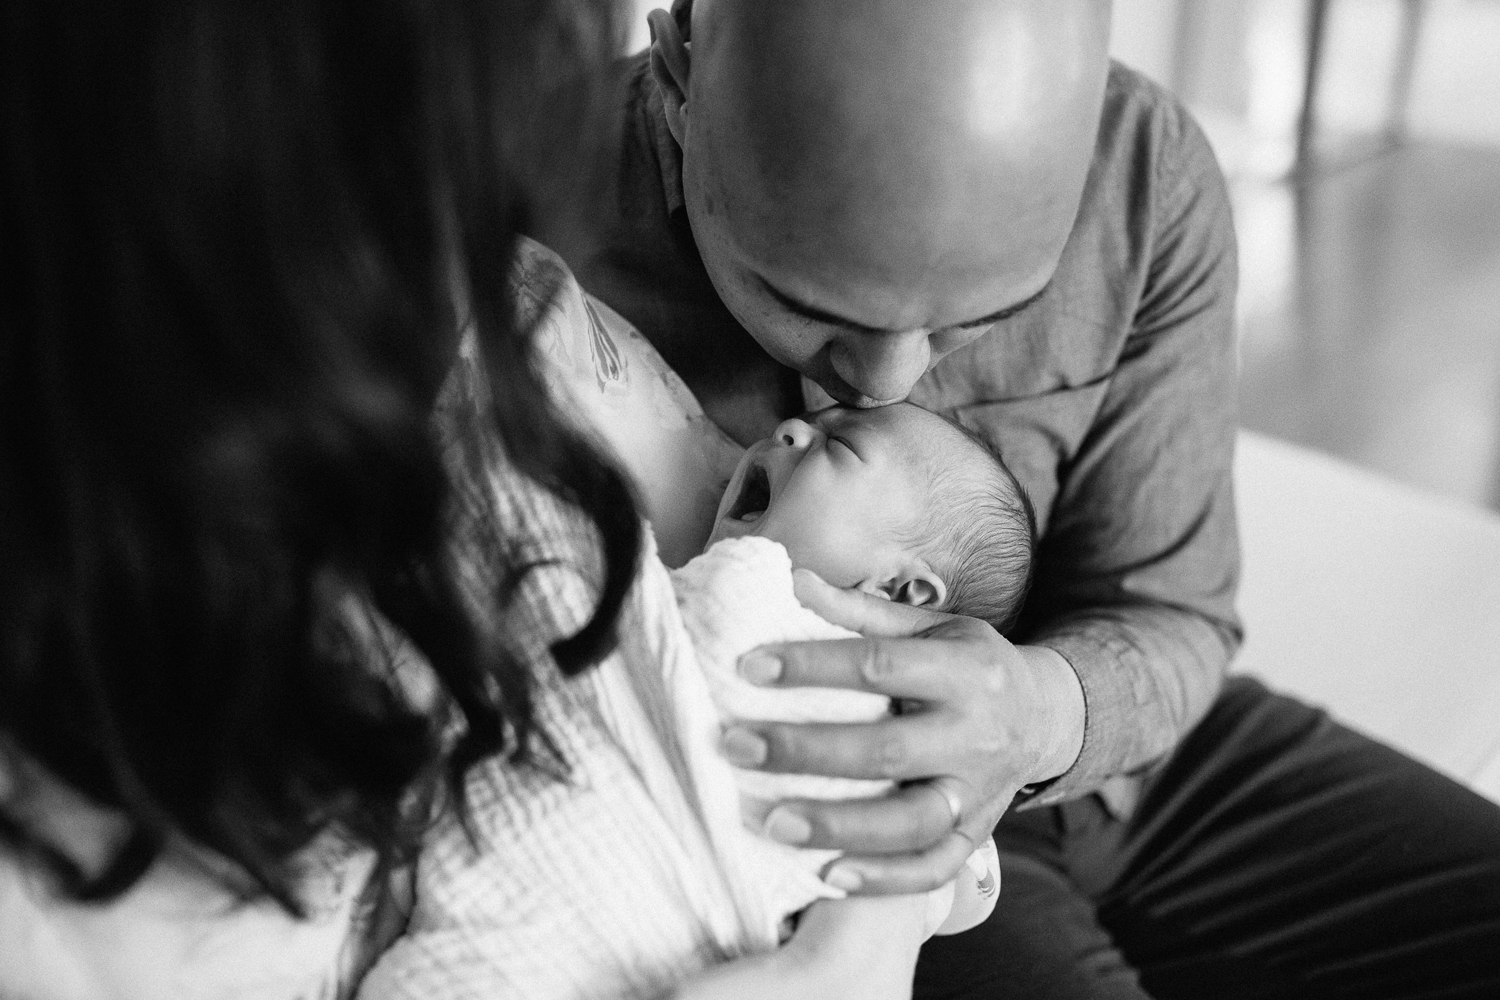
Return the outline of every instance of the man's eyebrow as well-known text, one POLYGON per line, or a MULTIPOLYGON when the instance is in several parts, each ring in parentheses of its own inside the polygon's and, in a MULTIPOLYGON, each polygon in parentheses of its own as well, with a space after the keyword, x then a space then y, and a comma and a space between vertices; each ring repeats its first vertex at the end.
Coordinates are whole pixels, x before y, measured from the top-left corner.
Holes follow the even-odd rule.
POLYGON ((1019 314, 1029 308, 1044 296, 1050 286, 1050 281, 1035 293, 1022 301, 980 318, 954 325, 961 328, 969 328, 981 326, 988 326, 1019 314))
MULTIPOLYGON (((871 327, 805 303, 782 291, 763 277, 756 275, 762 286, 773 298, 790 311, 810 320, 827 324, 843 326, 876 333, 890 332, 881 328, 871 327)), ((1024 300, 982 317, 972 320, 950 325, 950 328, 968 328, 991 325, 1021 313, 1043 297, 1050 286, 1050 282, 1024 300)))
POLYGON ((849 327, 872 332, 884 332, 879 330, 823 310, 794 298, 772 284, 762 276, 756 275, 762 287, 785 308, 808 319, 823 323, 849 327))

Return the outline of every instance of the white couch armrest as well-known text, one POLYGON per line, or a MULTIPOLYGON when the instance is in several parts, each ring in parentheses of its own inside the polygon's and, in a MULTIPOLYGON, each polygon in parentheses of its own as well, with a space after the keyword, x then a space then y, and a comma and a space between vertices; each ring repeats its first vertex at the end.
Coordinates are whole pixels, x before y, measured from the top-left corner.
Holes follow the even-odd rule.
POLYGON ((1235 667, 1257 674, 1279 689, 1330 709, 1343 721, 1392 745, 1500 801, 1500 516, 1428 495, 1319 454, 1251 433, 1241 432, 1235 468, 1244 560, 1240 603, 1248 638, 1235 667))

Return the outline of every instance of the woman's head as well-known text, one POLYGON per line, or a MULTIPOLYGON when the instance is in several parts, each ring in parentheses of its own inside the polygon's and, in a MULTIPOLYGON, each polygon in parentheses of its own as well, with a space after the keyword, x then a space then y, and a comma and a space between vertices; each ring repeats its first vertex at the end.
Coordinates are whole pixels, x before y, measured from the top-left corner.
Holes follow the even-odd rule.
POLYGON ((364 597, 424 651, 466 724, 456 760, 526 745, 529 721, 526 681, 484 619, 466 609, 444 535, 451 489, 428 418, 465 324, 472 322, 491 387, 493 422, 516 464, 593 515, 604 536, 610 566, 597 619, 559 655, 578 668, 602 651, 635 557, 634 517, 624 483, 556 424, 530 369, 503 278, 518 231, 555 232, 586 165, 590 75, 611 52, 616 30, 604 0, 417 0, 346 5, 308 0, 80 5, 12 0, 0 10, 0 738, 98 804, 124 811, 136 836, 101 872, 82 869, 2 806, 0 838, 45 858, 75 895, 107 895, 129 885, 167 837, 185 835, 238 861, 252 885, 295 905, 288 855, 331 824, 393 857, 411 844, 424 793, 444 768, 443 709, 408 706, 378 673, 326 640, 330 594, 364 597))

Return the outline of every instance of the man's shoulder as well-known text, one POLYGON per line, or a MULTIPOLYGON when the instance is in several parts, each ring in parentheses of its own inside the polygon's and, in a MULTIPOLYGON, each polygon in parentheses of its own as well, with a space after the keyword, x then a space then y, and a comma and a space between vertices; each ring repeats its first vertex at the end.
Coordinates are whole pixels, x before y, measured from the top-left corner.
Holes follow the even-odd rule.
POLYGON ((1129 173, 1147 168, 1153 177, 1135 177, 1136 184, 1167 180, 1185 175, 1218 181, 1220 172, 1208 140, 1191 112, 1175 94, 1143 73, 1117 61, 1112 61, 1107 83, 1096 157, 1117 172, 1129 173))
MULTIPOLYGON (((586 257, 568 260, 584 286, 598 294, 596 271, 602 266, 669 252, 673 245, 671 218, 681 205, 680 153, 667 127, 660 93, 650 70, 647 51, 616 60, 609 73, 610 114, 614 115, 609 194, 596 204, 596 242, 586 257)), ((628 270, 640 270, 636 262, 628 270)))
MULTIPOLYGON (((1063 270, 1073 267, 1084 285, 1093 283, 1089 275, 1114 274, 1117 287, 1144 289, 1158 253, 1172 244, 1159 238, 1165 230, 1182 228, 1217 232, 1227 226, 1227 195, 1224 177, 1205 134, 1183 103, 1165 87, 1119 62, 1111 63, 1093 161, 1075 226, 1075 237, 1064 257, 1063 270)), ((1134 303, 1116 303, 1118 308, 1134 311, 1134 303)))
POLYGON ((628 216, 640 211, 643 203, 670 211, 672 204, 659 205, 677 170, 677 155, 672 137, 667 129, 659 92, 650 70, 649 50, 616 59, 609 71, 610 113, 615 116, 618 158, 614 179, 617 210, 628 216))
POLYGON ((1142 72, 1120 61, 1111 59, 1106 87, 1107 101, 1111 98, 1128 103, 1133 107, 1148 112, 1160 108, 1181 108, 1181 102, 1166 88, 1142 72))
POLYGON ((644 105, 648 91, 646 84, 650 81, 649 62, 649 48, 638 52, 618 57, 609 66, 604 84, 610 100, 611 113, 624 115, 627 120, 637 118, 644 105))

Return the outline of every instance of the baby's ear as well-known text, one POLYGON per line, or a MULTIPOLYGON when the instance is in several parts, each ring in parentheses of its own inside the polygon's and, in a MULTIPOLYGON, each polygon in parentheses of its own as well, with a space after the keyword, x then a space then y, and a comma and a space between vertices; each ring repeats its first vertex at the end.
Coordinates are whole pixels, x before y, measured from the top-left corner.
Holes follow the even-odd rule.
POLYGON ((896 575, 880 582, 877 586, 880 595, 895 602, 918 607, 938 608, 946 601, 947 589, 943 580, 924 563, 906 568, 896 575))

